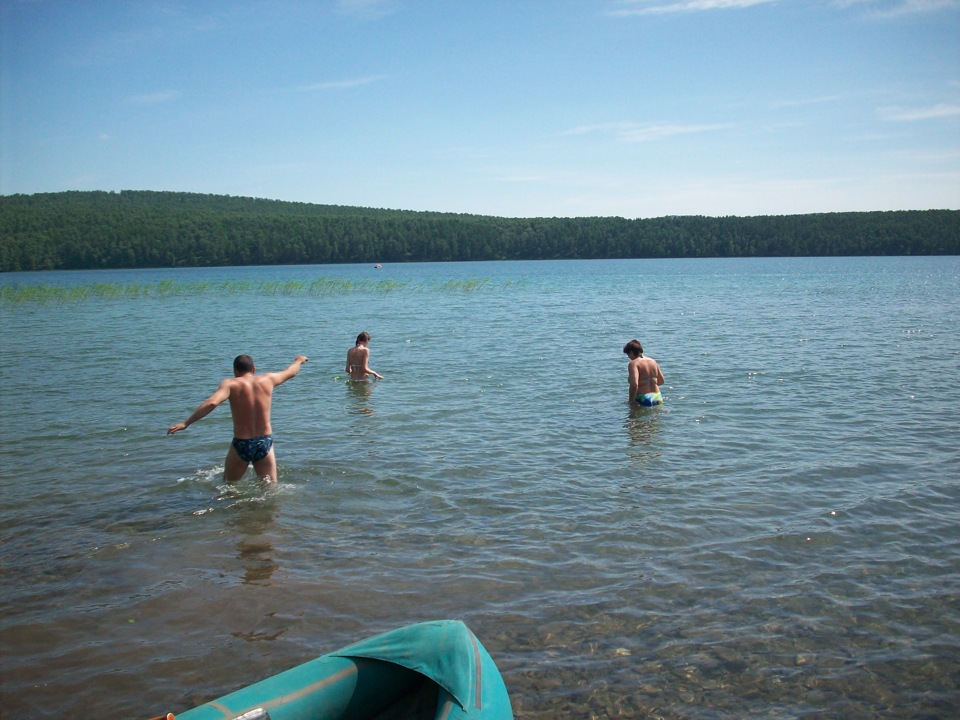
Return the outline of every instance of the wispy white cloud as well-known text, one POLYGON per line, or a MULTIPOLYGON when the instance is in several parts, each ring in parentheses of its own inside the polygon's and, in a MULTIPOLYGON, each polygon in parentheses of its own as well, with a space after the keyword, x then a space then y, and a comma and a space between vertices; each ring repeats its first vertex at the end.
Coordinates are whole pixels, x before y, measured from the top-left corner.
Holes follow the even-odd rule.
POLYGON ((840 95, 830 95, 805 99, 785 100, 774 103, 773 107, 778 109, 804 107, 833 103, 840 100, 844 97, 840 95))
MULTIPOLYGON (((608 15, 619 16, 660 15, 721 10, 734 10, 775 3, 786 4, 786 0, 615 0, 613 9, 608 10, 608 15)), ((831 4, 842 9, 857 8, 876 18, 894 18, 909 15, 926 14, 946 10, 960 10, 960 0, 820 0, 825 4, 831 4)))
POLYGON ((859 8, 865 10, 869 16, 880 19, 891 18, 897 18, 909 15, 927 14, 947 10, 960 10, 960 0, 833 0, 834 4, 842 8, 859 8))
POLYGON ((500 176, 499 181, 507 183, 542 183, 556 180, 556 175, 538 174, 510 174, 500 176))
POLYGON ((625 124, 623 123, 605 123, 603 124, 598 124, 578 126, 559 133, 563 136, 584 135, 599 132, 605 132, 615 130, 625 124))
POLYGON ((181 97, 181 92, 174 90, 165 90, 152 93, 141 94, 128 96, 125 101, 128 105, 143 106, 153 106, 175 101, 181 97))
POLYGON ((672 136, 693 134, 718 130, 726 126, 722 124, 687 124, 665 123, 651 123, 645 124, 623 122, 619 123, 609 123, 581 126, 566 131, 560 134, 566 136, 582 135, 598 133, 614 134, 617 140, 623 142, 634 143, 658 141, 672 136))
MULTIPOLYGON (((960 167, 960 147, 939 147, 931 148, 903 150, 893 153, 892 157, 903 166, 918 168, 949 166, 953 168, 960 167)), ((960 170, 949 170, 956 175, 960 175, 960 170)))
POLYGON ((617 8, 610 10, 608 14, 615 16, 652 15, 730 9, 739 9, 777 2, 781 0, 619 0, 617 8))
POLYGON ((323 82, 299 86, 294 90, 305 92, 325 91, 334 90, 341 90, 364 86, 381 81, 385 76, 371 76, 334 81, 323 82))
POLYGON ((882 119, 897 122, 909 122, 960 116, 960 104, 951 104, 941 103, 930 107, 916 108, 881 108, 878 112, 882 119))
POLYGON ((718 130, 725 126, 720 124, 697 125, 661 124, 627 127, 621 130, 619 134, 620 139, 627 142, 646 142, 660 140, 671 136, 693 134, 718 130))
POLYGON ((357 16, 366 19, 377 19, 395 13, 398 9, 398 4, 397 0, 337 0, 336 5, 336 11, 341 14, 357 16))

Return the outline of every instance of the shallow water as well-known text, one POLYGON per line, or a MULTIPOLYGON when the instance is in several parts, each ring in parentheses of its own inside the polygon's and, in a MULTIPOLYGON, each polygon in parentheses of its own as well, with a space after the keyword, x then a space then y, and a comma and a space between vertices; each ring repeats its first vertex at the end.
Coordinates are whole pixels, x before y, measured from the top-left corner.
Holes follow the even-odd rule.
POLYGON ((960 703, 960 432, 959 257, 429 264, 2 275, 3 284, 208 283, 192 293, 0 304, 3 460, 0 472, 0 702, 3 717, 143 717, 186 708, 366 636, 422 619, 461 618, 476 632, 503 672, 518 718, 952 717, 960 703), (300 375, 275 391, 274 416, 281 484, 265 491, 252 478, 228 487, 219 478, 232 427, 225 406, 176 437, 164 433, 212 392, 240 351, 252 354, 260 370, 282 369, 301 351, 311 358, 300 375), (664 407, 632 410, 627 405, 625 342, 637 336, 667 376, 664 407), (363 385, 344 383, 344 354, 361 328, 373 334, 371 363, 387 380, 363 385), (322 278, 351 279, 354 290, 257 293, 256 285, 322 278))

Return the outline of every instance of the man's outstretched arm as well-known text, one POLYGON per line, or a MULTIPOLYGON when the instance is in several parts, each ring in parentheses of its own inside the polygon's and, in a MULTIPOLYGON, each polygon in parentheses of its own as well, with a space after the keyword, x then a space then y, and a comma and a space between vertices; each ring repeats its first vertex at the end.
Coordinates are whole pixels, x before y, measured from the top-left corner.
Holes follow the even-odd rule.
POLYGON ((305 355, 299 355, 285 370, 272 373, 268 375, 276 386, 295 376, 299 373, 301 366, 309 360, 305 355))
POLYGON ((190 425, 206 416, 227 399, 230 393, 229 379, 225 379, 220 385, 216 392, 201 404, 190 416, 186 421, 172 425, 168 430, 167 434, 170 435, 185 429, 190 425))

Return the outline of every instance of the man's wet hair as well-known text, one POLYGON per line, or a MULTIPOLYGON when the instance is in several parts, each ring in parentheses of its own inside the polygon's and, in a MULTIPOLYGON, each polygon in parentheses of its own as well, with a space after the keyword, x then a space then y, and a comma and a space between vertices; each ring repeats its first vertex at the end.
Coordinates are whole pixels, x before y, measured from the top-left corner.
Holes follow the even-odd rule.
POLYGON ((233 366, 235 374, 240 375, 254 371, 255 368, 253 359, 249 355, 243 354, 236 357, 233 363, 233 366))
POLYGON ((641 343, 637 340, 633 339, 624 346, 623 350, 624 354, 642 356, 643 350, 641 343))

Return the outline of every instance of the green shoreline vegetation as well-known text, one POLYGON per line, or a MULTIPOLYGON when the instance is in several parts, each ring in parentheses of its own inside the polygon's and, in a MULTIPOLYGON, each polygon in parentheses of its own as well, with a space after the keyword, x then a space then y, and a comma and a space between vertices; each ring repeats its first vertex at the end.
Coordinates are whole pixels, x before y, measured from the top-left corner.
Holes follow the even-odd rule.
POLYGON ((243 295, 319 297, 352 293, 431 292, 470 292, 486 289, 502 289, 517 284, 514 280, 496 284, 484 278, 427 282, 410 282, 391 280, 355 280, 321 277, 314 280, 264 281, 231 280, 219 282, 188 282, 165 280, 153 283, 145 282, 115 283, 100 282, 72 285, 34 284, 16 284, 0 285, 0 305, 17 306, 25 305, 72 304, 93 301, 103 301, 213 295, 243 295))
POLYGON ((72 191, 56 193, 0 196, 0 272, 90 269, 120 269, 313 264, 575 259, 926 255, 960 255, 960 210, 924 210, 743 217, 672 216, 646 219, 611 217, 556 218, 517 218, 349 207, 189 193, 141 191, 72 191))

